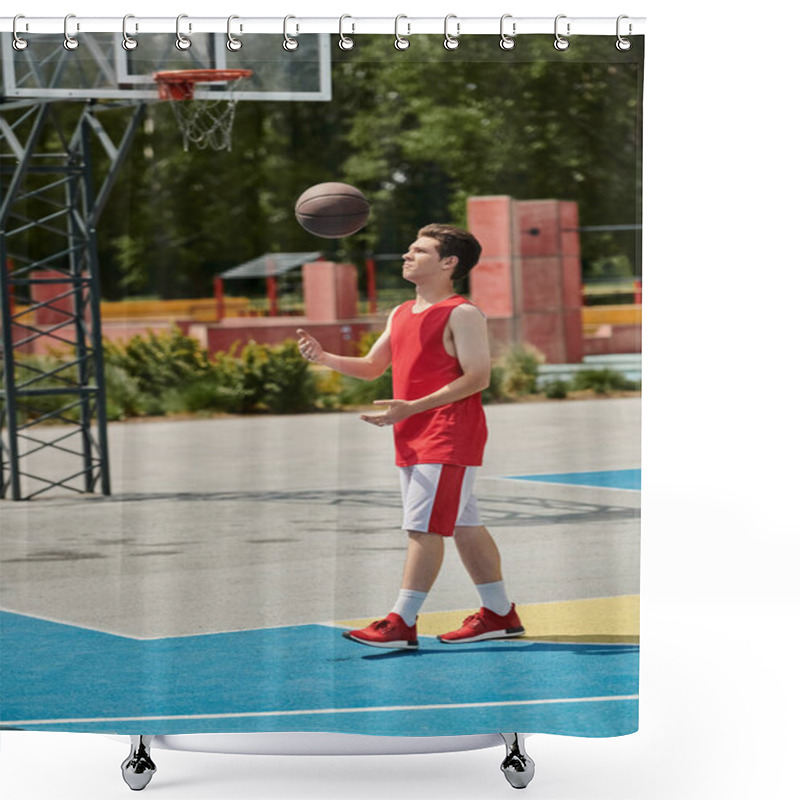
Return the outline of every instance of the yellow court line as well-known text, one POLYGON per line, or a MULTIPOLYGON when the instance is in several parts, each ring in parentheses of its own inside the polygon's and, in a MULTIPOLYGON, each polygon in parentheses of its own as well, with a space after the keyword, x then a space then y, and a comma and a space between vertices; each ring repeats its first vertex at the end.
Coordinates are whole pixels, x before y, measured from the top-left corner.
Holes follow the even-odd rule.
MULTIPOLYGON (((612 644, 637 644, 639 640, 639 595, 626 595, 622 596, 532 604, 517 604, 517 610, 527 634, 512 641, 537 641, 612 644)), ((423 613, 418 619, 418 635, 434 636, 458 628, 465 617, 478 609, 423 613)), ((350 628, 360 628, 372 622, 373 618, 337 622, 336 624, 350 628)))

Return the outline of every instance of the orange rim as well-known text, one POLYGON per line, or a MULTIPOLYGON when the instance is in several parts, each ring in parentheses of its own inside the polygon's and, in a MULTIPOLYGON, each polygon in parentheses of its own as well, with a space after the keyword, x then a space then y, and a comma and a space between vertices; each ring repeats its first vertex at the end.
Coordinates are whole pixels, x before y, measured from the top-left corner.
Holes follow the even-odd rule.
POLYGON ((157 72, 152 76, 159 88, 159 100, 191 100, 194 95, 195 86, 200 83, 220 82, 224 81, 228 82, 252 76, 252 69, 194 69, 192 70, 173 70, 157 72))

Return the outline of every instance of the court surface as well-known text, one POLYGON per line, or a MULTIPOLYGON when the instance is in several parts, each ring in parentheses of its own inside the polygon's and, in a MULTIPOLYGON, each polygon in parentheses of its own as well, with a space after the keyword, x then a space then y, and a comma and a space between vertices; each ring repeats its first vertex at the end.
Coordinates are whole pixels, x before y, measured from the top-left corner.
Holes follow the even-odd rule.
POLYGON ((112 496, 47 495, 30 502, 2 501, 1 612, 2 725, 13 728, 145 733, 314 730, 406 735, 443 735, 506 729, 598 736, 632 732, 637 727, 639 546, 639 399, 626 399, 488 406, 490 442, 476 489, 484 519, 501 548, 505 579, 527 630, 522 639, 454 646, 440 644, 435 635, 454 628, 477 607, 477 596, 451 545, 441 574, 419 618, 420 650, 406 653, 368 648, 343 639, 340 631, 385 615, 396 597, 405 548, 390 431, 363 424, 354 413, 111 424, 112 496))

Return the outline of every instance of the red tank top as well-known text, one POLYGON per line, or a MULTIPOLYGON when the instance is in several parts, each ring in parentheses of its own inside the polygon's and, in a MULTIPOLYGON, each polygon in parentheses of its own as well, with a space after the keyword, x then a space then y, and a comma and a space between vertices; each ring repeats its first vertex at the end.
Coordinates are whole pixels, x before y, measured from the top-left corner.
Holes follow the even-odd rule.
MULTIPOLYGON (((445 386, 464 374, 456 358, 448 354, 443 343, 444 331, 454 307, 470 302, 458 295, 436 303, 418 314, 412 311, 415 301, 409 301, 399 306, 392 319, 390 338, 392 358, 393 396, 398 399, 413 400, 426 396, 445 386)), ((477 466, 481 464, 487 437, 487 429, 480 393, 476 393, 458 401, 408 417, 393 426, 396 451, 396 465, 401 466, 429 463, 477 466)))

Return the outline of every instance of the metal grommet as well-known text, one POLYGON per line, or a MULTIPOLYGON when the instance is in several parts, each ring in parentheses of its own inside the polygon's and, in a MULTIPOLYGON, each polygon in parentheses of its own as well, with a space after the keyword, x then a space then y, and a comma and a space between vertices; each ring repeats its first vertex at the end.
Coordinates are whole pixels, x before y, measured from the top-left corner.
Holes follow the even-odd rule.
MULTIPOLYGON (((17 30, 17 21, 26 17, 20 14, 15 16, 14 15, 12 29, 13 37, 12 46, 17 51, 21 51, 27 48, 29 43, 28 41, 19 37, 17 30)), ((26 31, 28 26, 26 22, 26 31)))
MULTIPOLYGON (((631 47, 631 43, 629 39, 622 37, 620 31, 622 19, 629 19, 629 17, 625 15, 621 15, 617 18, 616 29, 617 40, 615 45, 618 50, 623 52, 629 50, 631 47)), ((628 35, 630 35, 632 31, 632 26, 629 22, 628 27, 628 35)))
MULTIPOLYGON (((569 41, 560 35, 558 29, 559 20, 568 18, 564 14, 556 15, 554 26, 554 36, 555 34, 554 48, 559 51, 565 51, 569 46, 569 41)), ((568 21, 567 26, 567 35, 570 35, 570 24, 568 21)))
MULTIPOLYGON (((239 19, 239 17, 235 15, 228 16, 227 27, 227 39, 226 46, 229 51, 234 52, 238 52, 242 47, 242 41, 234 37, 231 30, 231 24, 234 19, 239 19)), ((241 32, 241 25, 240 30, 241 32)))
MULTIPOLYGON (((64 25, 64 40, 63 45, 66 50, 73 51, 79 47, 79 43, 77 39, 70 35, 68 30, 69 20, 77 16, 74 14, 69 14, 65 16, 64 25)), ((79 30, 79 25, 76 25, 76 31, 79 30)))
POLYGON ((458 48, 459 44, 458 36, 460 35, 460 22, 456 21, 456 32, 455 36, 450 34, 448 30, 448 24, 450 19, 457 19, 456 14, 449 14, 445 17, 444 24, 444 40, 443 45, 447 50, 452 51, 458 48))
POLYGON ((505 14, 501 17, 500 24, 500 40, 499 44, 500 48, 507 51, 513 49, 515 46, 515 41, 513 37, 516 35, 516 23, 512 21, 512 33, 509 35, 505 33, 505 21, 512 18, 512 14, 505 14))
MULTIPOLYGON (((291 15, 287 15, 284 19, 283 32, 284 39, 283 44, 283 48, 287 51, 293 51, 297 49, 299 45, 298 41, 288 35, 287 26, 288 28, 288 21, 296 19, 297 18, 291 15)), ((299 33, 299 25, 296 23, 296 33, 299 33)))
MULTIPOLYGON (((340 48, 345 51, 349 51, 355 47, 355 43, 353 39, 343 34, 343 23, 345 19, 353 19, 350 15, 345 14, 340 17, 339 24, 339 40, 338 44, 340 48)), ((354 32, 355 26, 353 22, 351 32, 354 32)))
MULTIPOLYGON (((123 37, 121 45, 126 51, 133 51, 138 45, 138 41, 134 38, 130 37, 127 32, 127 21, 134 18, 133 14, 128 14, 123 17, 122 28, 122 35, 123 37)), ((136 26, 136 30, 138 30, 138 23, 136 26)))
MULTIPOLYGON (((191 40, 182 34, 180 28, 181 20, 189 17, 187 14, 179 14, 176 20, 176 40, 175 45, 178 50, 185 51, 191 47, 191 40)), ((191 23, 188 27, 191 33, 191 23)))
MULTIPOLYGON (((407 15, 398 15, 395 19, 395 39, 394 46, 397 50, 402 51, 408 49, 410 46, 410 40, 399 35, 399 21, 402 19, 407 19, 407 15)), ((407 35, 410 35, 410 23, 408 27, 407 35)))

